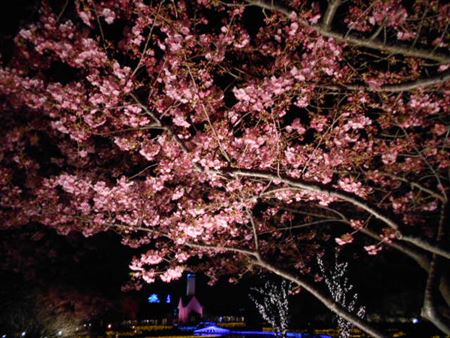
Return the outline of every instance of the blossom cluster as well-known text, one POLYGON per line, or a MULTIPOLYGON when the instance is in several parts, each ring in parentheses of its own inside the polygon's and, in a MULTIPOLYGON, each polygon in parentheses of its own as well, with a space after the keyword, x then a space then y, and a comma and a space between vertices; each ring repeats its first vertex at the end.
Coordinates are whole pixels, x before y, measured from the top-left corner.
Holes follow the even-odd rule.
MULTIPOLYGON (((435 232, 434 223, 425 221, 437 217, 441 199, 436 197, 449 189, 444 177, 450 165, 448 154, 448 113, 450 105, 448 81, 401 91, 389 91, 389 86, 414 83, 429 74, 446 74, 446 65, 437 66, 414 56, 385 58, 383 50, 370 50, 323 35, 316 28, 324 14, 320 6, 291 1, 299 10, 287 17, 275 12, 261 12, 261 23, 249 25, 247 5, 226 6, 220 2, 194 1, 163 2, 98 0, 86 2, 76 1, 76 10, 60 13, 45 2, 38 20, 21 28, 16 36, 14 52, 0 64, 0 95, 3 118, 0 136, 0 212, 5 228, 35 222, 57 229, 62 234, 80 230, 86 237, 105 230, 120 233, 124 245, 145 250, 143 255, 132 260, 133 280, 168 281, 181 277, 185 264, 196 262, 209 271, 214 282, 222 272, 241 273, 237 253, 224 250, 232 247, 256 250, 255 231, 262 234, 258 241, 261 254, 279 258, 278 263, 309 274, 312 260, 328 241, 350 247, 361 244, 371 256, 380 252, 384 245, 396 240, 390 230, 381 229, 377 245, 359 239, 364 230, 378 225, 360 205, 371 206, 385 215, 397 215, 401 227, 412 227, 426 237, 435 232), (330 224, 336 220, 350 228, 338 233, 330 224), (206 257, 213 263, 202 265, 206 257)), ((358 31, 363 39, 385 28, 387 36, 429 44, 429 37, 418 36, 418 14, 424 15, 423 28, 435 40, 444 26, 443 16, 450 7, 437 5, 424 12, 423 1, 410 4, 399 0, 379 1, 370 4, 360 0, 339 8, 342 27, 358 31), (429 15, 436 16, 436 26, 431 26, 429 15)))

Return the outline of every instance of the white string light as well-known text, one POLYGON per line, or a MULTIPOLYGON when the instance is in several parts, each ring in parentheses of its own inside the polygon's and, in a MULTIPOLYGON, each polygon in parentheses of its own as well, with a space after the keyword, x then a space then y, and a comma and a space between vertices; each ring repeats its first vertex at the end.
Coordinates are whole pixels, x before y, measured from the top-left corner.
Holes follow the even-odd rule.
MULTIPOLYGON (((328 271, 325 267, 323 261, 320 257, 317 257, 318 264, 327 286, 335 302, 346 308, 348 312, 355 313, 360 318, 364 318, 365 314, 365 307, 361 306, 357 307, 358 295, 356 292, 352 292, 353 286, 349 281, 347 276, 348 262, 339 263, 337 253, 335 257, 333 269, 328 271)), ((349 338, 350 336, 353 325, 349 322, 337 315, 337 323, 341 338, 349 338)))
POLYGON ((288 326, 288 298, 289 286, 284 280, 280 283, 276 283, 269 281, 267 281, 262 288, 252 288, 252 289, 256 295, 249 294, 250 297, 254 303, 258 311, 261 315, 272 327, 277 336, 286 337, 288 326))

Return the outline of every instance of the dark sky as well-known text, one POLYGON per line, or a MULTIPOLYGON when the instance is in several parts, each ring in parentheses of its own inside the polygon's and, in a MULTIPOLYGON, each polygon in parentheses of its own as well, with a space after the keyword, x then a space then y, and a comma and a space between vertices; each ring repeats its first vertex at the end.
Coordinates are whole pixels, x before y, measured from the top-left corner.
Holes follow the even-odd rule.
MULTIPOLYGON (((130 296, 120 291, 121 285, 128 280, 128 265, 132 256, 139 253, 121 245, 119 236, 113 233, 104 233, 86 238, 76 233, 65 236, 57 235, 54 231, 37 226, 29 226, 20 230, 3 232, 0 238, 0 253, 4 260, 2 274, 10 277, 1 279, 5 289, 5 283, 17 283, 16 279, 9 278, 15 274, 26 286, 55 284, 74 287, 83 292, 93 292, 101 294, 108 299, 115 300, 130 296)), ((350 277, 360 294, 360 299, 372 311, 377 309, 385 311, 395 310, 392 304, 407 308, 412 316, 420 307, 420 290, 423 290, 425 276, 412 262, 393 252, 388 251, 381 255, 365 260, 364 264, 353 264, 350 277)), ((248 295, 250 287, 263 283, 267 276, 246 278, 238 285, 230 285, 225 279, 213 287, 208 286, 206 276, 197 274, 197 293, 211 314, 236 314, 253 310, 248 295)), ((185 294, 185 278, 167 285, 161 282, 145 286, 142 291, 129 294, 144 304, 149 294, 154 292, 164 295, 171 292, 173 301, 178 302, 178 296, 185 294)), ((291 299, 293 314, 306 318, 326 310, 309 296, 302 292, 291 299)))

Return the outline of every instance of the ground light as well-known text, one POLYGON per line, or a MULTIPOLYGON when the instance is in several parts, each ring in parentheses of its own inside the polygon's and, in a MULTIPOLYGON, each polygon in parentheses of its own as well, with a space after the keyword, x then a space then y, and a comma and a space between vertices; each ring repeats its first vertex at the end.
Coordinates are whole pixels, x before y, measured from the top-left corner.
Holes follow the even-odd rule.
MULTIPOLYGON (((230 330, 226 328, 221 327, 215 324, 213 324, 200 329, 194 330, 194 335, 203 336, 208 336, 215 335, 219 336, 230 335, 238 335, 245 336, 252 335, 271 336, 275 336, 279 335, 275 332, 263 331, 240 331, 230 330)), ((287 332, 286 335, 289 338, 302 338, 304 335, 301 333, 291 332, 287 332)), ((319 337, 324 338, 332 338, 328 335, 318 335, 319 337)))

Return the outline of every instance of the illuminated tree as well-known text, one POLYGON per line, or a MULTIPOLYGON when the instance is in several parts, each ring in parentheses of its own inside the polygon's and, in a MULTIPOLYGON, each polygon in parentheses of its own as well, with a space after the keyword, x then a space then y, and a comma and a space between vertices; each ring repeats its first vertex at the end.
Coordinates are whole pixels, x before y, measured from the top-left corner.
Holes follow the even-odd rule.
MULTIPOLYGON (((365 306, 357 306, 358 298, 357 292, 353 291, 353 285, 349 282, 348 275, 348 262, 339 262, 337 253, 336 252, 333 268, 329 269, 326 268, 322 259, 318 256, 317 260, 320 270, 327 286, 334 300, 348 310, 349 312, 354 313, 360 318, 364 318, 365 312, 365 306)), ((340 337, 346 338, 350 337, 351 331, 353 325, 341 317, 337 317, 337 321, 340 335, 340 337)))
POLYGON ((389 246, 415 260, 428 274, 422 315, 448 334, 449 327, 438 308, 441 295, 450 304, 450 285, 443 271, 450 257, 447 242, 449 170, 449 67, 448 41, 449 5, 434 1, 405 1, 397 0, 312 2, 307 0, 187 1, 75 0, 64 6, 43 0, 39 19, 18 31, 14 50, 5 52, 0 70, 0 90, 2 114, 0 160, 0 215, 5 229, 35 222, 57 229, 62 235, 78 230, 87 236, 104 231, 115 231, 122 235, 124 245, 146 248, 131 264, 135 283, 180 278, 186 264, 200 261, 214 281, 220 274, 262 270, 277 274, 308 291, 339 316, 378 338, 384 334, 338 304, 315 284, 312 277, 315 257, 334 241, 341 245, 362 245, 370 256, 389 246))
POLYGON ((284 280, 280 283, 268 281, 260 288, 252 288, 254 294, 249 295, 263 319, 269 323, 277 336, 286 337, 287 338, 289 305, 288 301, 289 287, 288 283, 284 280))

